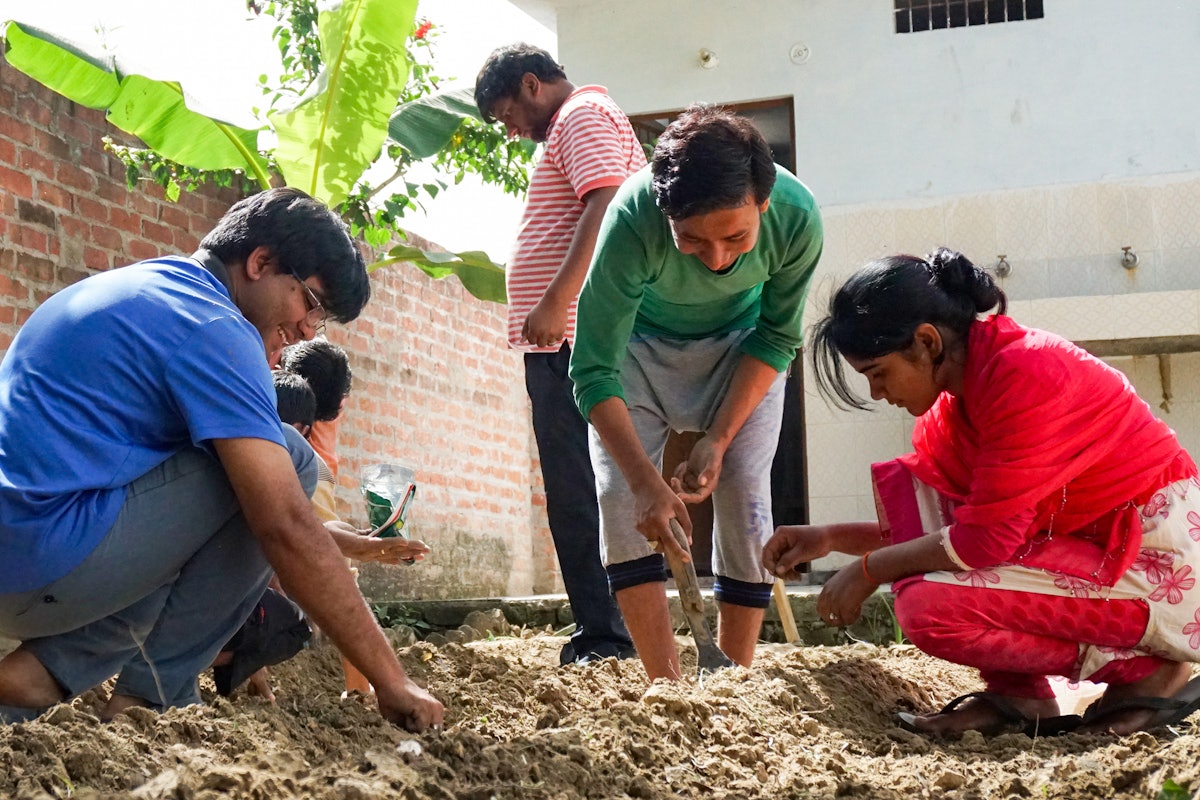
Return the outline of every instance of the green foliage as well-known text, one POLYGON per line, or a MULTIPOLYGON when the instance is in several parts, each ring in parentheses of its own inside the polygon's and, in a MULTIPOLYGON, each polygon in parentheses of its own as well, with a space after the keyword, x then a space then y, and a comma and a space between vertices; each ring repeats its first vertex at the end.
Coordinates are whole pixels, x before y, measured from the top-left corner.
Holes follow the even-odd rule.
POLYGON ((1189 789, 1176 783, 1175 781, 1168 779, 1164 783, 1155 800, 1192 800, 1192 794, 1189 789))
MULTIPOLYGON (((530 143, 508 140, 497 127, 483 124, 474 106, 472 89, 440 93, 434 58, 435 26, 426 20, 414 26, 416 0, 346 0, 320 13, 314 0, 272 0, 261 9, 276 20, 274 35, 280 53, 281 75, 261 77, 266 109, 252 109, 267 120, 260 129, 248 130, 190 111, 178 84, 130 73, 119 56, 96 44, 85 50, 48 32, 9 22, 3 31, 8 62, 45 85, 85 106, 104 109, 112 123, 148 144, 147 149, 106 142, 106 148, 124 163, 130 187, 143 180, 160 185, 171 200, 204 184, 264 189, 280 181, 304 190, 338 210, 355 233, 377 248, 403 233, 402 217, 471 172, 513 196, 525 192, 534 148, 530 143), (418 182, 405 178, 418 161, 429 163, 440 177, 418 182), (259 152, 259 132, 270 131, 278 144, 268 152, 259 152)), ((431 276, 459 275, 470 292, 483 299, 504 302, 502 268, 480 252, 455 259, 410 248, 410 259, 431 276)), ((398 262, 393 255, 377 266, 398 262)))
POLYGON ((390 603, 372 605, 373 614, 381 627, 386 628, 393 628, 403 625, 410 627, 421 637, 434 630, 434 626, 427 621, 410 606, 402 603, 390 603))
POLYGON ((425 251, 410 245, 400 245, 389 250, 386 258, 370 266, 370 271, 396 263, 412 263, 432 278, 443 278, 454 273, 471 294, 482 300, 502 303, 506 302, 505 276, 503 267, 491 261, 487 254, 480 251, 448 252, 437 252, 425 251))

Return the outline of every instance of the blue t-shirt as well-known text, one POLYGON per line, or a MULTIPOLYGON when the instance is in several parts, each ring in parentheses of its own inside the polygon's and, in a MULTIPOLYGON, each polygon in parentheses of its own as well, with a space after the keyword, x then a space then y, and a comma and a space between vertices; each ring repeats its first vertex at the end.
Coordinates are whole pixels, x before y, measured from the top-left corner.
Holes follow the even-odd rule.
POLYGON ((35 589, 65 575, 92 552, 118 516, 129 484, 183 448, 225 438, 258 438, 284 444, 262 338, 235 305, 222 281, 192 258, 164 257, 95 275, 55 294, 39 307, 19 331, 0 366, 0 594, 35 589))

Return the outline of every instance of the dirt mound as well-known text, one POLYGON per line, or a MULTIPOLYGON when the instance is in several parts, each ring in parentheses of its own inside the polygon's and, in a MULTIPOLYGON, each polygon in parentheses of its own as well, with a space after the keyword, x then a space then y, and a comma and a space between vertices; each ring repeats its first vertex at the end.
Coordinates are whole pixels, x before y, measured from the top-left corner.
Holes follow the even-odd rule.
MULTIPOLYGON (((986 739, 973 733, 955 742, 934 741, 905 732, 892 724, 896 710, 928 710, 977 685, 974 673, 927 657, 910 647, 762 645, 754 670, 735 669, 677 684, 648 684, 639 663, 609 660, 584 667, 556 667, 561 638, 529 635, 438 647, 421 642, 400 651, 406 668, 447 703, 447 727, 441 736, 413 736, 385 723, 359 699, 342 699, 338 655, 327 646, 316 646, 274 671, 277 705, 243 695, 158 715, 141 710, 105 725, 95 716, 101 697, 93 692, 30 723, 0 727, 0 797, 255 798, 464 798, 752 798, 860 797, 1053 798, 1157 797, 1167 780, 1200 789, 1200 729, 1194 721, 1171 731, 1117 739, 1076 735, 1049 739, 1010 735, 986 739)), ((694 653, 683 639, 685 668, 694 672, 694 653)))

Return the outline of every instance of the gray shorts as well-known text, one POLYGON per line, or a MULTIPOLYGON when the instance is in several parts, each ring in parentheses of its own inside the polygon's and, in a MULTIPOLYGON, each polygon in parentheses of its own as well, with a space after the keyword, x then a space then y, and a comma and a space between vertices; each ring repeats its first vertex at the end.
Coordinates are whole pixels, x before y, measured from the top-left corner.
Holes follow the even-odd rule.
MULTIPOLYGON (((180 452, 131 483, 117 521, 94 551, 68 575, 36 590, 0 595, 0 633, 17 640, 41 662, 70 697, 119 674, 116 692, 142 698, 159 707, 199 702, 196 678, 245 619, 263 593, 272 571, 244 520, 232 488, 218 460, 205 451, 191 448, 180 452)), ((303 487, 310 495, 315 487, 317 467, 311 448, 290 426, 284 426, 285 438, 303 487)))
MULTIPOLYGON (((669 431, 707 431, 728 391, 736 367, 743 355, 738 346, 751 331, 745 330, 700 340, 649 338, 630 341, 620 377, 632 423, 651 462, 660 466, 669 431)), ((761 550, 772 532, 770 472, 780 433, 786 375, 782 372, 730 444, 713 497, 714 512, 712 569, 715 575, 751 583, 771 583, 775 577, 761 567, 761 550)), ((644 536, 635 529, 632 494, 619 468, 605 450, 594 428, 589 428, 590 450, 596 477, 601 519, 601 555, 606 566, 638 560, 654 554, 644 536)))

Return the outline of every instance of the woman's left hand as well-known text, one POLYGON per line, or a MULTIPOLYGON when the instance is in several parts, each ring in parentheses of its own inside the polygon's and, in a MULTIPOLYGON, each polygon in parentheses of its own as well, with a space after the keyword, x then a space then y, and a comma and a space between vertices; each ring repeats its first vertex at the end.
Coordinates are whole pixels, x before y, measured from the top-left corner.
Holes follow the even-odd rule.
POLYGON ((826 582, 818 598, 817 609, 820 618, 828 624, 835 627, 846 627, 857 621, 861 617, 862 604, 876 589, 877 585, 869 582, 863 575, 858 560, 841 569, 826 582))

